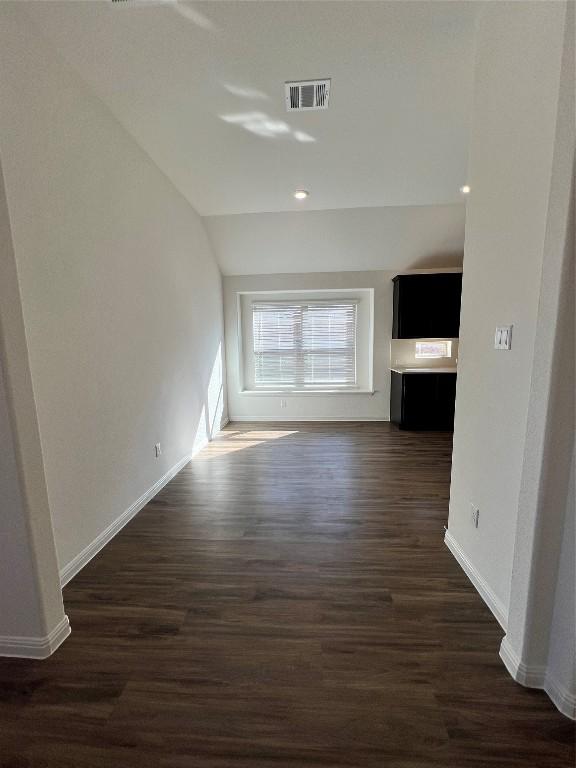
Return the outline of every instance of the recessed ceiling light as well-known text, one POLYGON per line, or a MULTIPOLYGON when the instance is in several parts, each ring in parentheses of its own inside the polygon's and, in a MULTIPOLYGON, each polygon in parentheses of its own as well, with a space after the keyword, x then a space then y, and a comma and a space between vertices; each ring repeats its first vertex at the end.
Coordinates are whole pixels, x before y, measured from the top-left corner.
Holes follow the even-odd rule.
POLYGON ((309 195, 309 192, 306 190, 298 190, 294 192, 294 197, 298 200, 302 200, 306 199, 309 195))
POLYGON ((466 195, 470 194, 471 188, 469 185, 465 185, 461 187, 460 186, 460 190, 461 194, 466 195))

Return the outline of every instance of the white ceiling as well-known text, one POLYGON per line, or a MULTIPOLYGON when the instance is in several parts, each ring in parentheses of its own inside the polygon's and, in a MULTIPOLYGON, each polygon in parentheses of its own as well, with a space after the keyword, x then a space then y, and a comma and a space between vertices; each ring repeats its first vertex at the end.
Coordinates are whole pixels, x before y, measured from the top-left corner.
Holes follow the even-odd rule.
POLYGON ((89 0, 82 2, 26 2, 26 11, 63 57, 69 61, 160 168, 202 215, 386 206, 418 206, 460 202, 458 188, 466 180, 469 112, 471 103, 474 25, 478 4, 471 2, 264 1, 142 4, 89 0), (283 82, 318 77, 332 77, 331 103, 327 112, 285 113, 283 82), (295 202, 291 193, 301 186, 312 192, 305 204, 295 202))

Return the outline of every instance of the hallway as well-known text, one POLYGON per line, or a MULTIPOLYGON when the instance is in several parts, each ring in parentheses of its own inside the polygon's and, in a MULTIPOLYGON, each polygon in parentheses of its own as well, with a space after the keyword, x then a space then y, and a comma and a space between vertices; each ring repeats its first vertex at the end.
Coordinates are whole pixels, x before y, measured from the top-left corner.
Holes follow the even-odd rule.
POLYGON ((451 433, 401 432, 388 423, 231 424, 149 503, 63 591, 73 635, 45 662, 0 658, 0 768, 88 768, 94 766, 184 768, 384 768, 512 767, 565 768, 574 763, 573 724, 558 713, 545 694, 514 684, 497 655, 503 632, 443 543, 449 496, 451 433))

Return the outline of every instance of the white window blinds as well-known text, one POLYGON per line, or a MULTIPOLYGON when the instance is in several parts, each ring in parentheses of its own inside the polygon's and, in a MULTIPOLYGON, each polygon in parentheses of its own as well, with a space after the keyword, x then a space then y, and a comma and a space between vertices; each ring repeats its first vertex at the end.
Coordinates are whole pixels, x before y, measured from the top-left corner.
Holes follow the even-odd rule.
POLYGON ((357 301, 326 300, 305 302, 272 301, 252 302, 254 370, 254 383, 256 387, 266 388, 283 387, 289 388, 342 387, 352 387, 356 385, 356 345, 357 301))

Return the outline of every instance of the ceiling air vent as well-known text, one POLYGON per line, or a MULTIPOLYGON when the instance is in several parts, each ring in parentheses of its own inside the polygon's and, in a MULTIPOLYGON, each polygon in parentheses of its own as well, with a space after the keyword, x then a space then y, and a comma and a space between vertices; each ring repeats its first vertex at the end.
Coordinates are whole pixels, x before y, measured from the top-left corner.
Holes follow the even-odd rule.
POLYGON ((329 100, 331 79, 323 79, 321 80, 315 80, 285 83, 285 95, 287 111, 306 111, 327 109, 329 100))

